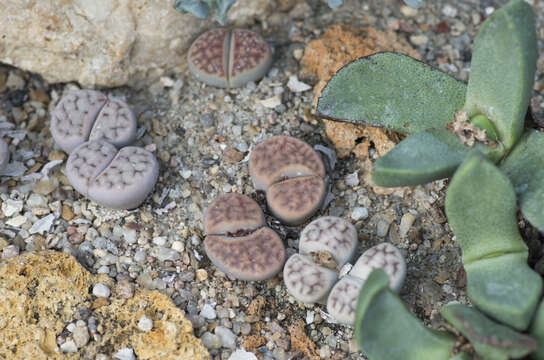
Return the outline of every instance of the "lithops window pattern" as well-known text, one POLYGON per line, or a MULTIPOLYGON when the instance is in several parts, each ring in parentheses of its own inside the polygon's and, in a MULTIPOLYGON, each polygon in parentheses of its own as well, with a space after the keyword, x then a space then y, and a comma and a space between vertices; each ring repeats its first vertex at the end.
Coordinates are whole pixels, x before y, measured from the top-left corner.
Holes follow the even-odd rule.
POLYGON ((256 146, 250 155, 249 164, 250 174, 256 189, 265 190, 268 204, 273 214, 284 223, 294 225, 302 223, 317 211, 321 205, 326 194, 325 169, 322 159, 309 145, 298 139, 286 136, 275 136, 264 141, 256 146))
POLYGON ((258 204, 250 198, 244 195, 232 193, 222 195, 213 201, 206 211, 204 219, 204 230, 207 235, 204 242, 204 246, 206 253, 212 262, 222 271, 232 277, 243 280, 263 280, 272 277, 280 271, 285 261, 285 249, 282 241, 276 233, 265 225, 264 215, 258 204))
POLYGON ((190 48, 188 54, 188 60, 189 68, 196 78, 210 85, 220 87, 240 87, 248 82, 262 78, 272 63, 272 54, 269 46, 260 35, 252 31, 240 29, 219 28, 208 31, 197 38, 190 48))
POLYGON ((102 141, 90 141, 79 146, 69 156, 66 167, 66 174, 73 187, 79 192, 101 205, 113 208, 128 209, 134 208, 140 205, 151 191, 157 181, 159 169, 158 163, 154 155, 145 149, 137 147, 126 147, 118 151, 112 144, 102 141))
POLYGON ((89 90, 81 90, 69 94, 62 98, 52 113, 51 120, 51 133, 56 142, 64 151, 68 153, 87 140, 105 140, 119 148, 127 145, 135 139, 136 133, 136 120, 132 112, 126 103, 118 99, 109 98, 97 91, 89 90))

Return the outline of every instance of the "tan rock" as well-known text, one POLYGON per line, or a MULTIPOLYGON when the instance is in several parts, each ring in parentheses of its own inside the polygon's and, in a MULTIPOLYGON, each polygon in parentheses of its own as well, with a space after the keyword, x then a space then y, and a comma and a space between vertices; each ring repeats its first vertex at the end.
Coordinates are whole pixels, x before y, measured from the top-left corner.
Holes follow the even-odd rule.
MULTIPOLYGON (((133 85, 138 84, 143 79, 156 79, 166 71, 184 66, 186 50, 197 35, 217 25, 211 18, 204 21, 189 14, 181 14, 172 8, 173 1, 155 0, 75 0, 51 1, 29 0, 23 2, 19 0, 5 0, 0 3, 0 12, 6 21, 0 21, 0 31, 2 38, 0 45, 0 61, 23 69, 41 74, 48 82, 63 82, 78 81, 83 87, 133 85)), ((273 8, 274 0, 239 0, 229 11, 229 22, 239 26, 250 23, 256 18, 264 17, 273 8)))
POLYGON ((184 318, 182 311, 175 306, 169 298, 155 291, 137 290, 134 297, 127 299, 114 295, 109 297, 110 302, 92 311, 103 331, 102 336, 97 340, 92 338, 82 350, 86 353, 62 354, 56 343, 56 338, 70 322, 75 322, 76 310, 82 306, 90 308, 94 297, 88 292, 97 281, 113 287, 113 280, 104 275, 94 276, 89 273, 70 255, 51 251, 38 253, 26 253, 1 263, 0 270, 0 321, 0 358, 19 359, 59 359, 88 357, 93 359, 96 354, 111 351, 110 357, 115 351, 125 347, 131 347, 138 359, 210 359, 209 355, 199 340, 193 336, 191 323, 184 318), (138 328, 138 320, 144 315, 153 320, 154 329, 143 334, 138 328))

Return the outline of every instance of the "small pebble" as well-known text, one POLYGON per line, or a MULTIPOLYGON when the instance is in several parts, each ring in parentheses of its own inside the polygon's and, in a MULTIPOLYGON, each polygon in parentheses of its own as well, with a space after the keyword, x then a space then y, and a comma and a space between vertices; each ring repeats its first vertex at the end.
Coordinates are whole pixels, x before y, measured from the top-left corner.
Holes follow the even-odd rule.
POLYGON ((60 347, 63 352, 68 353, 75 353, 79 350, 78 349, 74 341, 73 340, 69 340, 65 342, 60 346, 60 347))
POLYGON ((216 319, 217 315, 215 309, 209 304, 205 304, 202 308, 200 315, 207 319, 211 320, 216 319))
POLYGON ((368 209, 364 207, 356 207, 352 210, 351 214, 351 218, 356 221, 363 219, 366 219, 368 216, 368 209))
POLYGON ((413 35, 409 37, 410 41, 410 42, 416 46, 424 46, 427 44, 429 40, 427 36, 425 35, 413 35))
POLYGON ((234 352, 231 355, 228 359, 229 360, 256 360, 258 359, 254 353, 250 352, 240 349, 239 349, 234 352))
POLYGON ((119 350, 113 355, 114 360, 115 359, 122 360, 136 360, 136 358, 134 354, 133 349, 129 348, 123 348, 119 350))
POLYGON ((236 340, 235 336, 231 330, 223 326, 219 326, 215 328, 215 333, 221 340, 222 347, 226 348, 233 349, 236 347, 236 340))
POLYGON ((209 332, 205 332, 201 337, 202 344, 207 348, 210 349, 220 349, 222 344, 221 339, 216 335, 209 332))
POLYGON ((119 297, 128 299, 133 297, 135 291, 134 284, 127 280, 122 280, 117 283, 117 284, 115 288, 115 292, 119 297))
POLYGON ((138 322, 138 327, 141 331, 146 332, 152 330, 153 326, 153 321, 149 318, 145 316, 142 316, 138 322))
POLYGON ((16 245, 9 245, 5 247, 4 247, 2 251, 2 260, 6 260, 14 257, 18 255, 19 255, 19 247, 16 245))
POLYGON ((107 286, 101 283, 97 283, 93 288, 92 292, 94 296, 99 297, 108 298, 110 295, 110 288, 107 286))
POLYGON ((88 341, 89 341, 90 337, 87 326, 85 325, 83 326, 76 326, 73 331, 73 339, 77 347, 80 348, 86 345, 87 345, 88 341))
POLYGON ((198 281, 203 281, 207 279, 208 278, 208 274, 206 270, 204 269, 198 269, 196 272, 196 277, 198 281))

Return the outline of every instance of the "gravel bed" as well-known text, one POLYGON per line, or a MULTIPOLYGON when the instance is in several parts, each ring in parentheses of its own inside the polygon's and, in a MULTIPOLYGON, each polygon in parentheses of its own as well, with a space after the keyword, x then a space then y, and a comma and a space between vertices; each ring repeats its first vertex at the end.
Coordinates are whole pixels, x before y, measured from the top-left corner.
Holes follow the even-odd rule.
MULTIPOLYGON (((247 282, 230 279, 211 264, 203 250, 202 212, 219 193, 238 192, 251 196, 261 205, 269 223, 283 237, 289 256, 298 250, 298 234, 304 226, 284 227, 267 212, 263 195, 253 190, 247 167, 247 156, 256 142, 274 135, 286 134, 300 138, 312 145, 334 146, 325 134, 322 122, 311 115, 312 91, 294 92, 287 85, 290 76, 294 75, 311 86, 317 80, 302 76, 299 62, 305 44, 321 35, 328 24, 342 23, 394 30, 408 39, 424 60, 462 80, 468 80, 473 37, 484 18, 507 1, 433 1, 417 11, 402 5, 402 1, 348 1, 338 10, 330 11, 322 1, 297 1, 288 17, 279 13, 253 27, 275 46, 275 62, 263 81, 228 91, 206 86, 192 78, 188 70, 182 74, 168 74, 146 89, 118 88, 103 91, 126 99, 138 116, 138 145, 154 149, 160 163, 160 177, 153 193, 138 209, 130 211, 108 210, 82 197, 72 189, 64 173, 66 155, 56 147, 48 129, 49 115, 61 96, 78 87, 73 84, 48 85, 37 76, 6 66, 0 66, 0 136, 9 142, 12 161, 0 180, 0 245, 4 245, 1 255, 4 260, 26 251, 52 249, 73 254, 91 273, 107 274, 118 283, 158 290, 170 296, 192 322, 196 333, 215 359, 228 359, 235 350, 243 348, 256 354, 259 359, 363 359, 352 340, 353 329, 333 322, 322 305, 303 305, 287 294, 280 275, 268 281, 247 282), (308 339, 294 336, 302 328, 308 339)), ((438 181, 425 186, 397 189, 386 194, 378 193, 363 181, 369 170, 352 157, 339 160, 332 175, 332 202, 320 214, 344 217, 354 223, 359 233, 358 257, 365 249, 387 240, 400 248, 407 260, 407 279, 400 293, 409 309, 426 323, 437 328, 443 321, 438 312, 442 305, 453 300, 467 302, 465 287, 466 278, 460 260, 460 250, 453 240, 443 210, 446 181, 438 181)), ((535 91, 532 106, 536 124, 544 124, 544 2, 534 0, 540 50, 535 91)), ((80 322, 66 326, 75 343, 62 343, 67 352, 88 342, 92 317, 83 316, 80 322)), ((521 221, 533 264, 540 259, 542 236, 521 221)), ((102 285, 91 290, 98 296, 108 297, 110 289, 102 285)), ((142 316, 137 325, 144 331, 149 328, 149 320, 142 316)), ((369 154, 373 160, 378 156, 372 147, 369 154)))

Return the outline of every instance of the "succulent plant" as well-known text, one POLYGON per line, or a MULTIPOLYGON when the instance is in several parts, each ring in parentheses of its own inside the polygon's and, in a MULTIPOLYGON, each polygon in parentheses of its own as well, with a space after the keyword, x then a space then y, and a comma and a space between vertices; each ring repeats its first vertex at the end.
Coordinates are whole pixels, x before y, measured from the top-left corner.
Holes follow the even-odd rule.
POLYGON ((66 168, 66 174, 73 187, 80 193, 101 205, 118 209, 132 209, 138 207, 152 190, 158 178, 159 167, 156 158, 151 152, 139 147, 128 146, 119 150, 108 142, 98 140, 83 143, 73 150, 68 158, 66 168))
POLYGON ((249 162, 249 170, 255 189, 266 191, 267 202, 273 214, 284 223, 295 225, 302 223, 315 213, 320 207, 327 192, 325 177, 325 168, 322 160, 315 150, 301 140, 287 136, 274 136, 256 145, 250 155, 249 162))
POLYGON ((251 81, 258 80, 265 75, 272 62, 272 53, 270 47, 260 35, 250 30, 223 28, 216 28, 208 31, 198 37, 189 48, 188 55, 188 64, 189 68, 196 78, 212 86, 229 88, 240 87, 251 81))
POLYGON ((206 253, 210 259, 220 270, 237 279, 246 280, 264 280, 274 276, 280 271, 285 261, 285 249, 282 241, 274 231, 267 227, 262 211, 257 203, 245 195, 232 193, 221 195, 212 202, 206 211, 204 221, 204 231, 207 235, 204 241, 204 246, 206 253))
POLYGON ((375 269, 381 269, 385 271, 389 277, 389 286, 394 292, 398 293, 404 281, 406 273, 406 264, 404 258, 401 253, 394 245, 387 243, 381 243, 365 251, 359 258, 348 274, 342 277, 331 290, 327 303, 327 310, 336 320, 342 323, 353 325, 355 318, 355 312, 357 300, 362 287, 370 274, 375 269))
POLYGON ((348 262, 354 256, 358 240, 357 233, 353 225, 346 220, 338 217, 327 216, 315 219, 303 229, 300 236, 299 249, 300 254, 295 254, 288 259, 285 265, 283 273, 284 279, 288 292, 299 301, 306 303, 325 302, 330 290, 336 282, 338 277, 338 270, 348 262))
POLYGON ((201 19, 207 18, 211 10, 215 10, 215 19, 222 25, 226 25, 226 13, 230 8, 237 0, 175 0, 173 7, 178 11, 182 13, 191 13, 197 17, 201 19))
POLYGON ((57 144, 68 154, 79 145, 89 140, 104 140, 120 148, 133 142, 136 136, 136 120, 133 113, 125 102, 119 99, 109 98, 100 92, 92 90, 79 90, 64 96, 51 114, 51 133, 57 144))
POLYGON ((9 161, 10 155, 8 145, 1 137, 0 140, 0 174, 2 171, 7 165, 9 161))
MULTIPOLYGON (((541 179, 544 135, 536 130, 523 131, 536 68, 537 48, 532 7, 522 0, 512 0, 483 23, 475 40, 469 81, 467 85, 429 66, 403 55, 385 52, 356 60, 339 70, 324 89, 317 105, 318 114, 331 119, 383 127, 409 135, 386 155, 376 161, 372 181, 381 186, 410 186, 452 176, 446 195, 446 215, 462 251, 463 262, 467 275, 467 293, 475 308, 467 310, 445 310, 454 326, 471 341, 477 353, 487 359, 516 358, 535 350, 526 346, 526 352, 518 351, 520 343, 513 340, 512 348, 505 347, 503 342, 488 336, 500 327, 525 331, 532 322, 531 332, 540 347, 544 346, 544 316, 535 313, 542 293, 542 278, 527 265, 528 250, 519 232, 516 215, 517 203, 524 217, 540 231, 544 231, 544 183, 541 179), (499 322, 492 322, 478 311, 499 322), (466 321, 456 321, 464 316, 466 321)), ((448 359, 453 346, 450 342, 442 342, 438 353, 431 357, 422 353, 435 347, 437 339, 421 334, 419 340, 411 339, 401 345, 408 355, 393 354, 384 341, 397 338, 390 333, 373 343, 372 334, 378 335, 383 316, 377 315, 378 305, 385 312, 390 312, 385 303, 393 294, 388 291, 375 292, 377 286, 383 287, 384 277, 373 272, 361 290, 355 324, 357 341, 370 360, 419 358, 448 359)), ((532 357, 544 360, 544 352, 536 350, 532 357)), ((404 325, 392 318, 388 324, 396 328, 404 325)), ((508 339, 515 331, 510 329, 508 339)))

